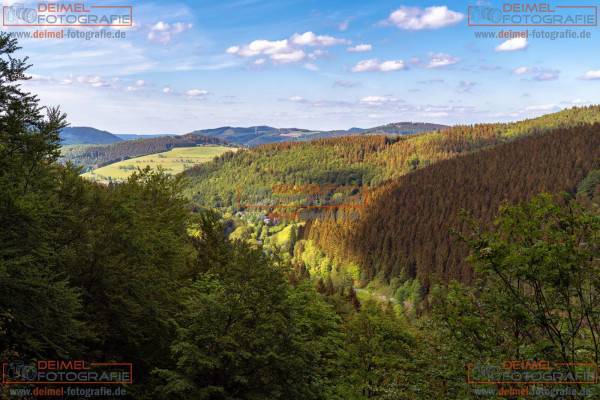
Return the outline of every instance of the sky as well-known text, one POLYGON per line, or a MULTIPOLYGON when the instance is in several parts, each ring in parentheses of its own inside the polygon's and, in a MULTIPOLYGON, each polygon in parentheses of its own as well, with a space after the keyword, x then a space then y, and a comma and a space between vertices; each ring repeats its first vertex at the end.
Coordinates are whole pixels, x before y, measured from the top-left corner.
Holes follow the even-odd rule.
MULTIPOLYGON (((469 6, 497 10, 510 3, 495 1, 441 1, 337 0, 130 1, 90 2, 84 5, 127 5, 132 7, 132 28, 74 27, 77 32, 121 31, 125 38, 20 38, 20 56, 29 56, 31 79, 24 84, 27 89, 38 94, 43 105, 60 105, 72 126, 91 126, 119 134, 180 134, 213 127, 265 125, 325 130, 375 126, 393 122, 410 121, 456 124, 519 120, 578 105, 600 103, 600 33, 597 27, 468 27, 469 6), (508 29, 516 31, 531 29, 545 33, 568 31, 591 37, 561 38, 515 38, 480 37, 484 32, 491 36, 508 29)), ((70 28, 2 27, 11 32, 55 31, 71 29, 70 28)), ((4 6, 40 7, 38 1, 3 1, 4 6)), ((586 4, 586 0, 551 2, 549 6, 586 4)))

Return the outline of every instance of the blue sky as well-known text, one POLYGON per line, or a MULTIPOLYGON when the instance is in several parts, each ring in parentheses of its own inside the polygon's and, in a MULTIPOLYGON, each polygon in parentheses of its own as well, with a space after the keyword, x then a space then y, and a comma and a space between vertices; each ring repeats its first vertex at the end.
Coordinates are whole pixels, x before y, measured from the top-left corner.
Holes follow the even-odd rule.
MULTIPOLYGON (((265 124, 280 127, 331 129, 374 126, 397 121, 426 121, 452 124, 524 119, 575 105, 600 103, 600 41, 598 27, 586 28, 591 39, 519 39, 477 38, 474 32, 497 32, 503 28, 476 28, 467 26, 467 7, 476 2, 456 1, 437 2, 373 0, 367 1, 258 0, 157 2, 128 1, 92 3, 105 5, 124 4, 133 6, 134 27, 125 29, 126 39, 22 39, 23 54, 31 57, 33 79, 25 84, 48 105, 60 104, 74 126, 85 125, 120 133, 185 133, 193 130, 227 125, 242 126, 265 124)), ((543 31, 570 29, 578 33, 585 28, 534 28, 543 31)), ((480 6, 502 7, 503 2, 479 2, 480 6)), ((15 3, 38 4, 30 1, 4 1, 4 6, 15 3)), ((551 5, 585 4, 581 2, 560 1, 551 5)))

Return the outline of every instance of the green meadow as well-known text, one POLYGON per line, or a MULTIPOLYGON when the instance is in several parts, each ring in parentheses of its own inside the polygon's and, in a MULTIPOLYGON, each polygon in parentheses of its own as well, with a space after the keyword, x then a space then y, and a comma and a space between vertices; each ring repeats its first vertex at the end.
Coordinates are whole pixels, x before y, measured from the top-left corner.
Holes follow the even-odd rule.
POLYGON ((222 154, 228 151, 236 151, 237 149, 231 147, 219 146, 198 146, 194 147, 185 147, 175 148, 169 151, 128 159, 105 166, 84 174, 81 176, 96 181, 106 183, 110 181, 122 181, 126 179, 139 168, 144 168, 149 165, 153 170, 160 167, 170 174, 177 174, 198 164, 205 163, 222 154))

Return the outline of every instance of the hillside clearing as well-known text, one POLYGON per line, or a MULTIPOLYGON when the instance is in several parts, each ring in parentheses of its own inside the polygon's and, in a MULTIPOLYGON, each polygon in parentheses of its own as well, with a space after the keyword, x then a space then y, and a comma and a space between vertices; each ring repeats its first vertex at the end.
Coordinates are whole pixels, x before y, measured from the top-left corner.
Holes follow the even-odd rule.
POLYGON ((236 148, 221 146, 197 146, 193 147, 185 147, 175 148, 166 152, 158 153, 129 159, 114 163, 94 170, 81 176, 99 182, 107 183, 111 181, 122 181, 126 179, 139 168, 143 168, 149 166, 153 169, 157 169, 160 165, 168 174, 177 174, 196 165, 207 162, 220 155, 228 151, 236 151, 236 148))

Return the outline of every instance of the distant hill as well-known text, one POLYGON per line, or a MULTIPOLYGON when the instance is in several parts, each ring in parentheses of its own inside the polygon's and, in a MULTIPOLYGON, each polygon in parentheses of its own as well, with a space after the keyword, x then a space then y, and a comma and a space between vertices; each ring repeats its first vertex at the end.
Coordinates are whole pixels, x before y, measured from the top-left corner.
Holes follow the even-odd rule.
POLYGON ((142 139, 122 141, 106 145, 97 145, 75 146, 63 147, 61 151, 62 161, 64 162, 69 161, 84 168, 84 172, 116 162, 139 156, 152 154, 167 151, 177 147, 191 147, 199 145, 227 145, 227 142, 219 138, 188 134, 180 136, 168 136, 146 139, 142 139))
POLYGON ((176 135, 168 134, 146 134, 148 135, 142 134, 117 134, 115 135, 124 140, 125 140, 148 139, 162 137, 170 136, 174 136, 176 135))
POLYGON ((88 144, 109 144, 122 141, 123 139, 109 132, 90 127, 67 127, 60 132, 61 144, 65 145, 88 144))
POLYGON ((381 134, 388 135, 401 135, 418 133, 443 129, 449 127, 444 125, 427 123, 399 122, 367 129, 358 128, 354 127, 347 130, 336 130, 330 131, 312 130, 297 128, 278 128, 267 126, 235 127, 228 126, 219 128, 199 130, 190 133, 193 134, 216 137, 226 140, 231 143, 252 147, 264 144, 294 141, 303 141, 344 136, 367 135, 381 134))
POLYGON ((418 133, 422 132, 440 130, 448 128, 448 126, 439 124, 416 122, 401 122, 397 123, 392 123, 368 129, 361 130, 359 134, 386 134, 401 135, 418 133))
POLYGON ((198 130, 189 133, 195 135, 200 135, 219 138, 229 142, 246 146, 255 146, 263 144, 287 141, 293 141, 303 139, 308 139, 312 136, 321 133, 320 131, 312 131, 304 129, 288 128, 276 128, 268 126, 236 127, 231 127, 228 126, 210 129, 198 130))
MULTIPOLYGON (((354 127, 347 130, 337 130, 327 131, 296 128, 277 128, 269 126, 234 127, 228 126, 194 131, 188 134, 217 138, 230 143, 250 147, 266 144, 293 141, 302 141, 345 136, 382 134, 387 135, 401 135, 418 133, 448 128, 444 125, 418 122, 399 122, 366 129, 354 127)), ((122 141, 141 140, 180 136, 169 134, 152 134, 148 135, 134 134, 115 134, 90 127, 69 127, 61 130, 61 144, 66 145, 93 145, 110 144, 122 141)))

